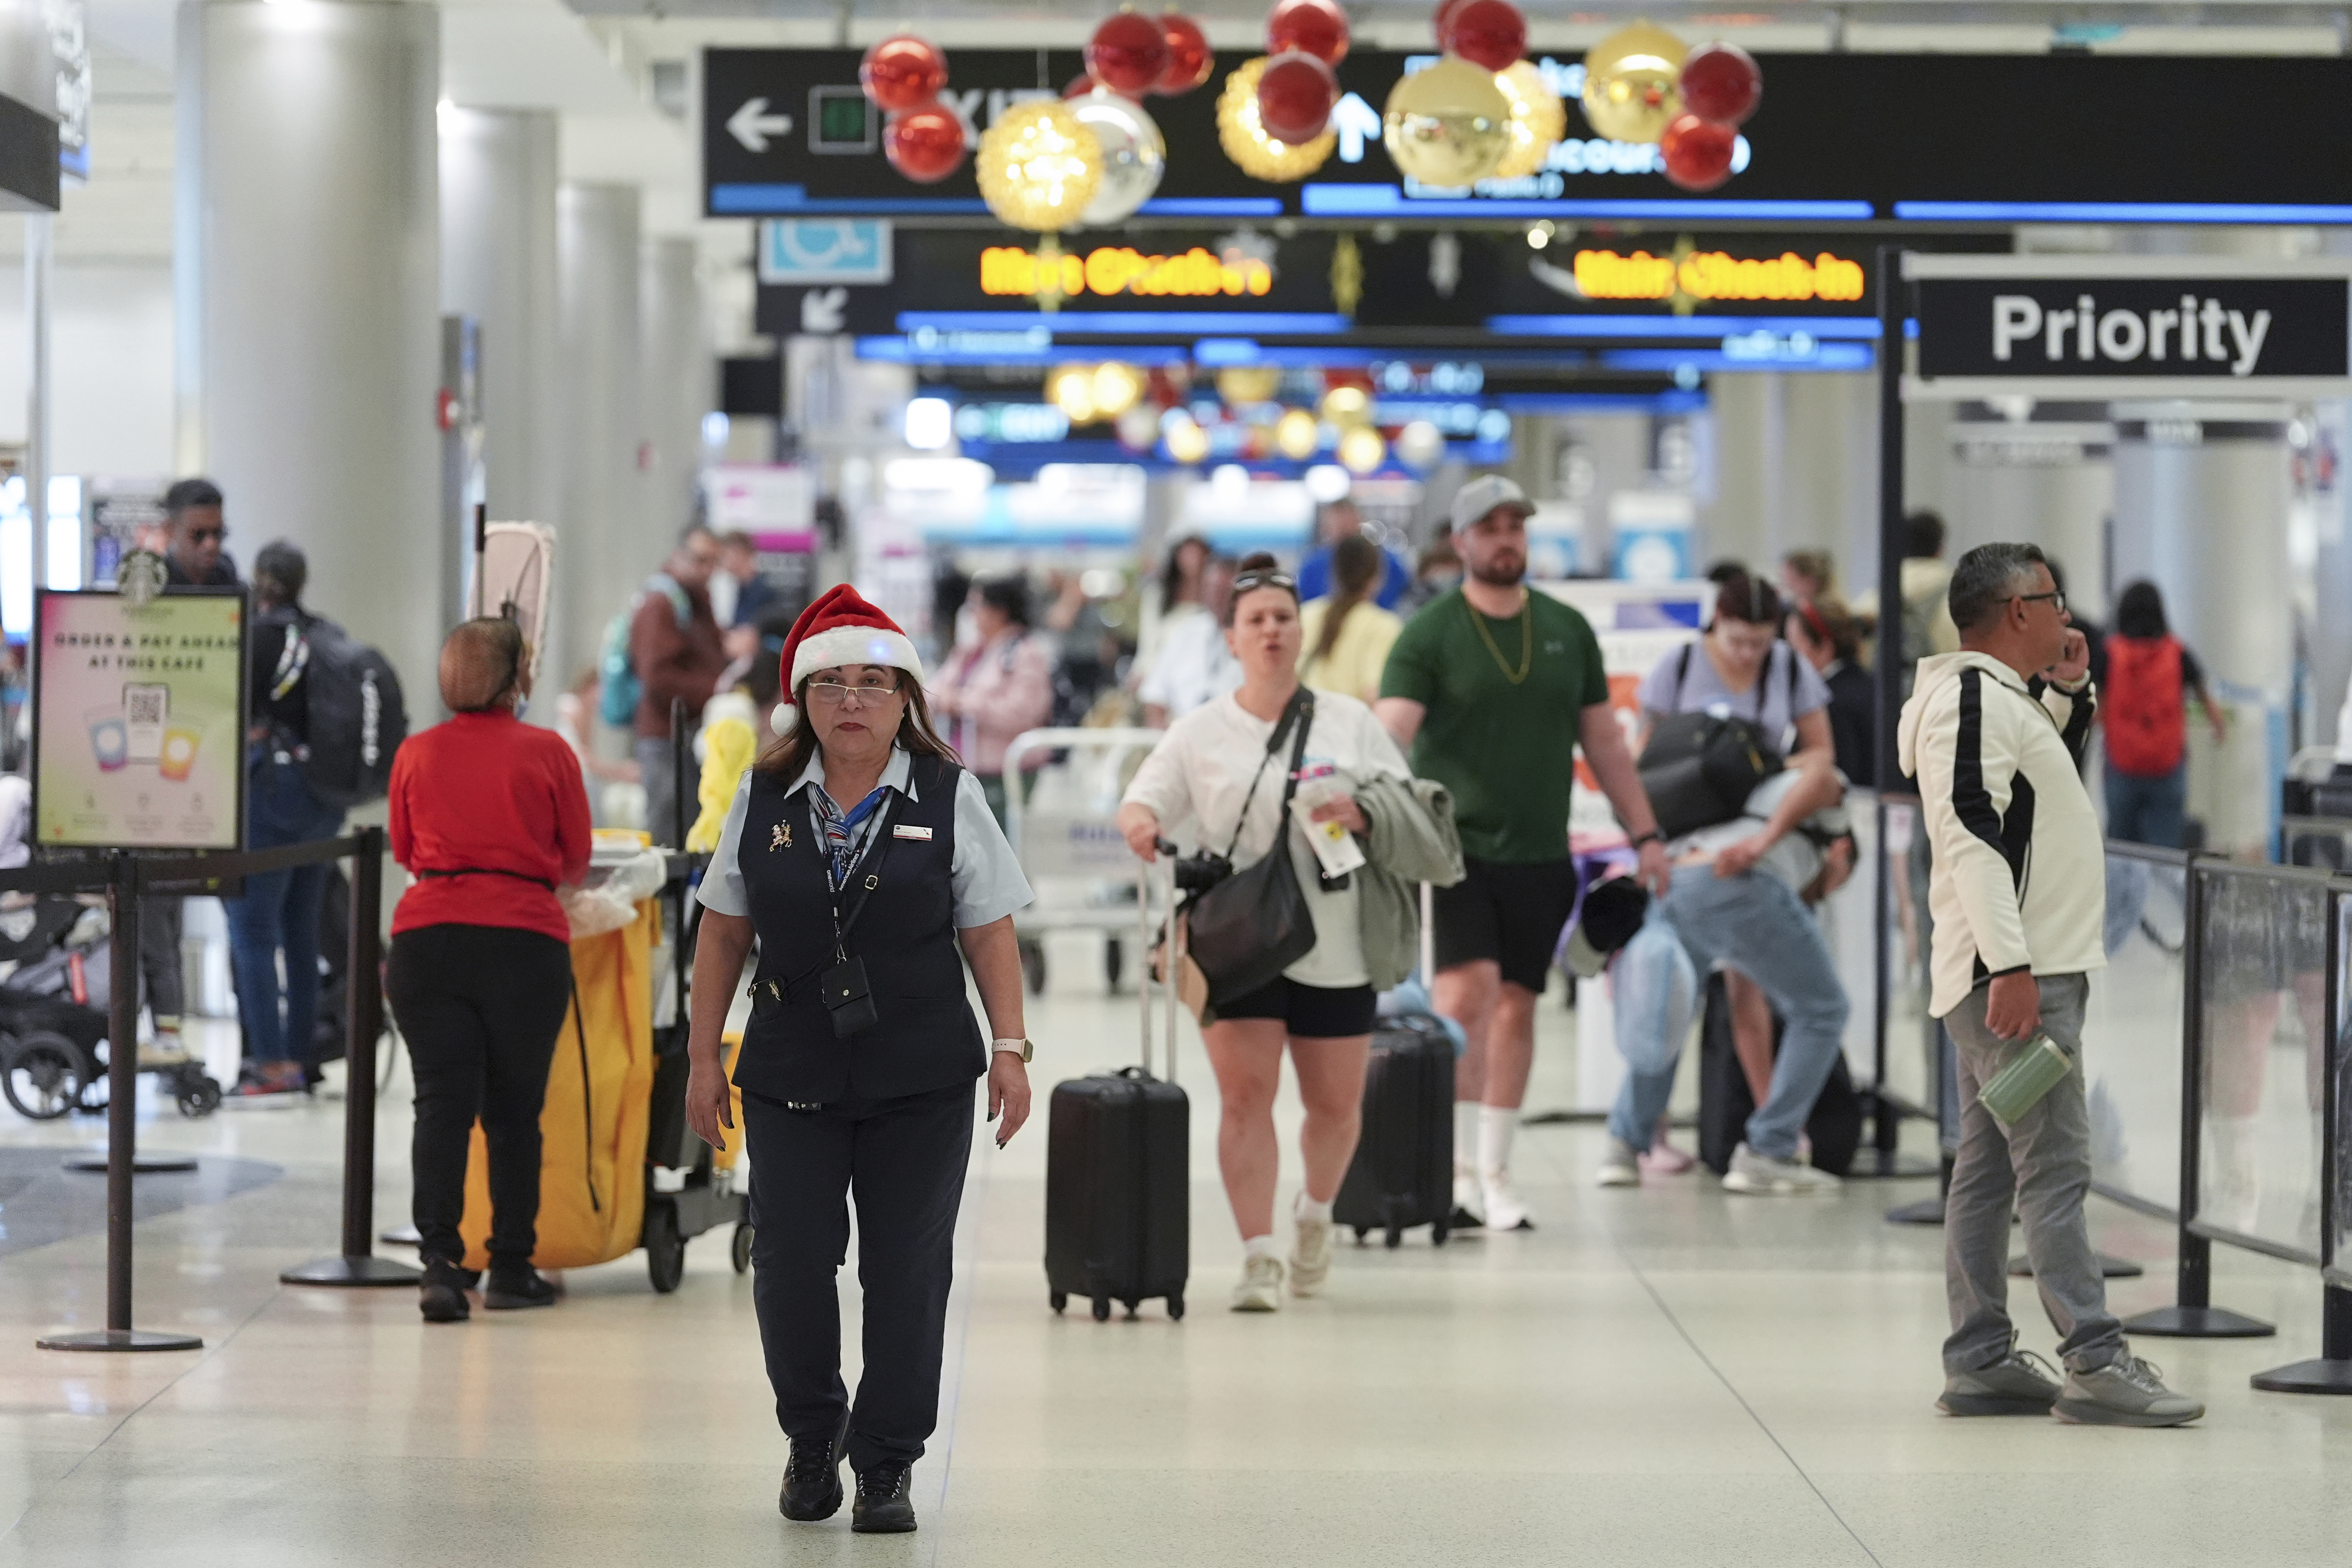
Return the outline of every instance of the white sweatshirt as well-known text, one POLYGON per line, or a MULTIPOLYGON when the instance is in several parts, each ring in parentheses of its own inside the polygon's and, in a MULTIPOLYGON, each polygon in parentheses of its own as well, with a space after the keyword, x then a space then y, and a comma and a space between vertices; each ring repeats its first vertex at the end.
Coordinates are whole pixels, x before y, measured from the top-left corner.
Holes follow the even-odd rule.
POLYGON ((1904 772, 1916 777, 1932 857, 1928 898, 1934 922, 1930 1016, 1945 1017, 1988 977, 2027 969, 2036 976, 2080 973, 2104 967, 2105 858, 2101 830, 2077 765, 2095 704, 2089 688, 2074 697, 2049 687, 2036 698, 2015 671, 1985 654, 1964 652, 1925 658, 1898 725, 1899 759, 1904 772))

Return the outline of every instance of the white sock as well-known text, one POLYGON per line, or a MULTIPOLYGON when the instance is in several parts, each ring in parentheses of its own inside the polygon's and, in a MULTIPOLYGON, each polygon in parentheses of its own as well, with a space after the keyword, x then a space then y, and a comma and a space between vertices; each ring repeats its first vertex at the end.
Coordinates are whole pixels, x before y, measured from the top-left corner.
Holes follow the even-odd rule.
POLYGON ((1332 1220, 1333 1207, 1331 1201, 1315 1201, 1302 1190, 1297 1196, 1295 1205, 1296 1219, 1328 1223, 1332 1220))
POLYGON ((1475 1175, 1476 1169, 1475 1154, 1478 1147, 1481 1105, 1474 1100, 1456 1100, 1454 1107, 1454 1168, 1457 1175, 1475 1175))
POLYGON ((1517 1108, 1480 1106, 1477 1119, 1478 1169, 1482 1176, 1508 1171, 1512 1142, 1521 1115, 1517 1108))
POLYGON ((1279 1260, 1281 1252, 1274 1237, 1269 1234, 1246 1238, 1244 1245, 1244 1258, 1245 1263, 1250 1259, 1261 1257, 1279 1260))

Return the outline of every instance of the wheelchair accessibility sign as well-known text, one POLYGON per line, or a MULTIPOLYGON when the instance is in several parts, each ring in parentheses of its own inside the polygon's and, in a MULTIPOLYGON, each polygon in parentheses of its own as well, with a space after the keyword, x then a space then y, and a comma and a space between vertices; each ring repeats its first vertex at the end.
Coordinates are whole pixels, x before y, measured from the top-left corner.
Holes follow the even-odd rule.
POLYGON ((773 219, 761 222, 758 252, 758 273, 761 283, 774 285, 837 284, 887 284, 893 278, 892 225, 885 220, 773 219))

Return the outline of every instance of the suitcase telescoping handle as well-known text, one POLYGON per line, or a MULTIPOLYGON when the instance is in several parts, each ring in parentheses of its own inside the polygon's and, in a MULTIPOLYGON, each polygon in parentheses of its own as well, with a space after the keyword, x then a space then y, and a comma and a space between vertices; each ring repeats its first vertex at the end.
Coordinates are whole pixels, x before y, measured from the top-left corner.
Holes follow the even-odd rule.
POLYGON ((1433 899, 1432 884, 1423 881, 1420 886, 1420 927, 1419 955, 1422 984, 1433 997, 1434 977, 1433 899))
POLYGON ((1161 955, 1161 987, 1163 991, 1165 1079, 1172 1084, 1176 1080, 1177 980, 1181 957, 1178 948, 1181 925, 1176 919, 1176 894, 1173 857, 1164 848, 1155 860, 1145 867, 1139 881, 1139 947, 1138 965, 1142 1068, 1148 1077, 1152 1067, 1152 950, 1157 941, 1161 955), (1153 912, 1152 884, 1162 866, 1166 867, 1164 898, 1156 932, 1153 912))

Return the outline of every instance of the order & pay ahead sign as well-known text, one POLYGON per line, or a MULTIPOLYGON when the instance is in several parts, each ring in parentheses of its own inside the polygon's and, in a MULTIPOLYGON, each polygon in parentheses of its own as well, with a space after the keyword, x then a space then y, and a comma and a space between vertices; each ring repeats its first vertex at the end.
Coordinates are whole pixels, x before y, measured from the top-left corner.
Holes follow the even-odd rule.
POLYGON ((2216 258, 1972 257, 1906 256, 1906 272, 1915 287, 1919 353, 1914 395, 1973 397, 2006 392, 2051 393, 2058 382, 2074 396, 2342 396, 2352 388, 2352 261, 2336 258, 2250 263, 2216 258))

